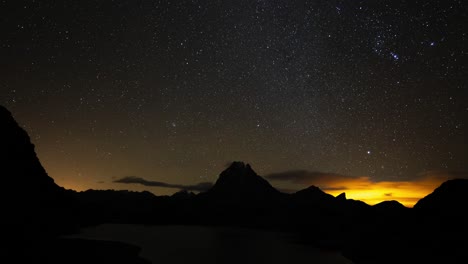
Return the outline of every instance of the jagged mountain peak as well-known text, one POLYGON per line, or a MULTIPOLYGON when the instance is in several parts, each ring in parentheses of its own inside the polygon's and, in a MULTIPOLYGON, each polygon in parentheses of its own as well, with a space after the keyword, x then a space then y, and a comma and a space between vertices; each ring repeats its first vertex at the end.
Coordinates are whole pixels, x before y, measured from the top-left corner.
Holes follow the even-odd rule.
POLYGON ((344 192, 342 193, 337 196, 336 197, 337 200, 341 201, 345 201, 347 200, 346 193, 344 192))
POLYGON ((261 177, 252 169, 250 165, 240 161, 235 161, 226 169, 220 174, 218 179, 212 188, 206 193, 213 195, 225 197, 244 199, 254 198, 259 199, 264 199, 271 198, 271 196, 279 195, 281 193, 271 186, 270 183, 261 177))

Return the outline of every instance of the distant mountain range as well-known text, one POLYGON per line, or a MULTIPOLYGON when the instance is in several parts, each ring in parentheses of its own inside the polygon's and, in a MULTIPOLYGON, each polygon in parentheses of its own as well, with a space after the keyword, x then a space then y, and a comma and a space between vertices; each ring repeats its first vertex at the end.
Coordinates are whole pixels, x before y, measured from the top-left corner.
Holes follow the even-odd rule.
MULTIPOLYGON (((232 225, 288 231, 295 234, 299 242, 312 243, 320 247, 339 249, 356 263, 464 263, 468 261, 466 254, 468 231, 468 179, 458 179, 445 182, 432 193, 420 200, 412 210, 395 201, 388 201, 372 206, 360 201, 347 199, 345 194, 334 197, 313 186, 292 194, 286 194, 277 190, 255 172, 250 165, 243 162, 234 162, 221 173, 217 181, 208 191, 198 194, 182 191, 170 196, 157 196, 149 192, 139 192, 104 190, 91 190, 80 192, 64 189, 56 185, 41 166, 28 135, 16 122, 9 111, 0 106, 0 159, 4 184, 1 194, 4 205, 2 209, 2 225, 9 227, 4 238, 14 244, 37 243, 37 238, 54 241, 57 235, 68 233, 80 227, 105 223, 210 225, 232 225)), ((10 247, 10 254, 21 252, 21 247, 10 247)))

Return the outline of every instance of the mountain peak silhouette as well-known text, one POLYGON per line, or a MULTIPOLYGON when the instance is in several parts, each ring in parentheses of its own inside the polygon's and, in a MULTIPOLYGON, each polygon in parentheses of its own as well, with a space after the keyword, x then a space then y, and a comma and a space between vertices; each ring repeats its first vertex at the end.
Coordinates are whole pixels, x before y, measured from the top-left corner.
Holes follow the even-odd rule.
POLYGON ((291 195, 297 199, 298 198, 300 199, 312 201, 312 200, 317 201, 321 201, 325 200, 330 201, 334 200, 333 196, 324 192, 318 187, 317 187, 313 185, 306 188, 307 189, 300 190, 291 195))
POLYGON ((337 196, 336 197, 337 200, 341 201, 345 201, 347 200, 346 195, 346 193, 344 192, 342 193, 337 196))
POLYGON ((233 161, 230 166, 222 172, 233 171, 239 174, 247 174, 245 173, 251 174, 255 174, 256 176, 255 170, 254 172, 250 165, 250 164, 242 162, 243 161, 233 161))
POLYGON ((378 208, 378 207, 381 208, 395 209, 407 208, 404 205, 399 202, 395 200, 390 200, 388 201, 384 201, 377 204, 373 205, 373 207, 378 208))
POLYGON ((218 179, 212 188, 206 192, 209 195, 216 196, 221 198, 238 199, 250 199, 261 200, 271 198, 274 196, 280 195, 280 192, 271 186, 270 183, 261 177, 252 169, 250 165, 239 161, 235 161, 226 169, 220 174, 218 179))
POLYGON ((371 207, 379 213, 385 215, 397 215, 406 212, 408 208, 399 202, 394 200, 390 200, 388 201, 384 201, 374 205, 371 207))

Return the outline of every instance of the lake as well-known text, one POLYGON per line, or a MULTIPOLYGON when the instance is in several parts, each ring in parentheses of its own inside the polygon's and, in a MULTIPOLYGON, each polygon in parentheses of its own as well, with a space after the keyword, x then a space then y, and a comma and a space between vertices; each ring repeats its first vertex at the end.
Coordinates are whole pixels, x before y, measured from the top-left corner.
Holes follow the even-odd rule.
POLYGON ((308 245, 293 243, 292 237, 286 233, 264 231, 240 228, 189 226, 151 226, 133 225, 105 224, 99 226, 83 229, 81 234, 74 236, 79 238, 118 241, 136 245, 142 248, 140 255, 154 264, 173 264, 202 263, 206 264, 217 263, 284 263, 345 264, 352 264, 352 262, 345 258, 338 252, 321 250, 308 245))

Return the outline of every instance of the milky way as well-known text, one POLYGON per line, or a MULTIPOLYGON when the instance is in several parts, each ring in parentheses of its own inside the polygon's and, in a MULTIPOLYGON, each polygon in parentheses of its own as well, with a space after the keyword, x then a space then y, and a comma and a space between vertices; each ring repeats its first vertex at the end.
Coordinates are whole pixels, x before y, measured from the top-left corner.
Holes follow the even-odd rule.
MULTIPOLYGON (((148 189, 144 186, 123 185, 113 182, 118 178, 133 176, 153 181, 192 185, 214 181, 227 162, 241 160, 249 162, 260 175, 292 170, 318 171, 358 177, 368 177, 373 181, 410 181, 429 171, 450 172, 468 171, 468 91, 468 4, 464 1, 443 0, 433 1, 193 1, 89 1, 1 1, 0 77, 0 103, 9 108, 30 134, 42 162, 56 182, 68 188, 119 188, 148 189)), ((153 187, 156 194, 173 193, 173 189, 153 187)))

